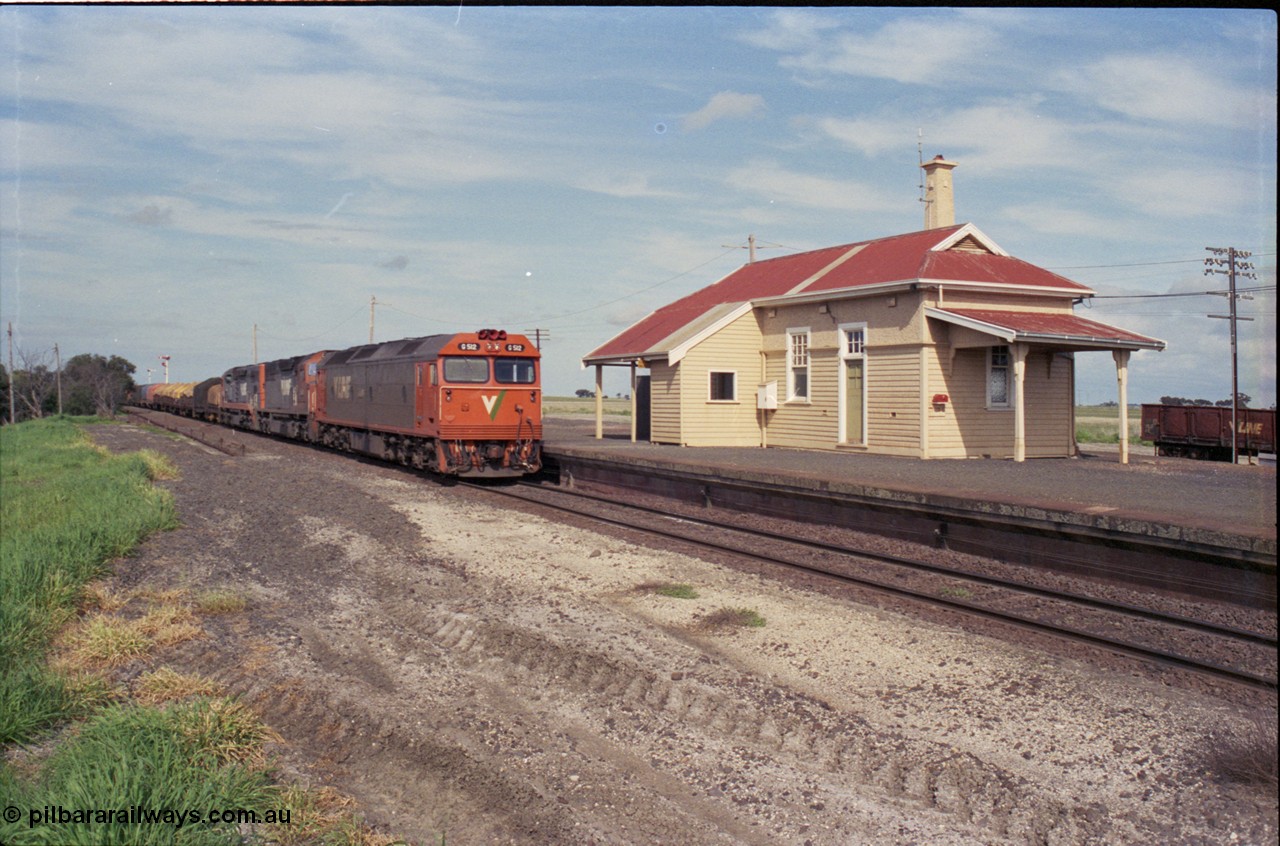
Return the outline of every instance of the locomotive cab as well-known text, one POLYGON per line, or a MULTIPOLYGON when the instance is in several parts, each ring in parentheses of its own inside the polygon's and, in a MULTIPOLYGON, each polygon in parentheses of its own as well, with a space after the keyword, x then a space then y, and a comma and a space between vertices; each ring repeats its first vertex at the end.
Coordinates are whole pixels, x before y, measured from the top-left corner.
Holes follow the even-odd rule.
POLYGON ((503 330, 484 330, 474 333, 429 336, 355 347, 327 354, 317 364, 316 408, 313 417, 318 441, 333 448, 367 454, 448 475, 520 476, 540 470, 542 429, 539 353, 523 336, 509 336, 503 330))
POLYGON ((523 336, 509 336, 502 330, 482 330, 473 336, 460 335, 440 350, 438 360, 428 365, 424 426, 435 431, 438 471, 445 473, 491 473, 499 475, 521 475, 541 469, 540 442, 542 437, 541 398, 537 352, 523 336))

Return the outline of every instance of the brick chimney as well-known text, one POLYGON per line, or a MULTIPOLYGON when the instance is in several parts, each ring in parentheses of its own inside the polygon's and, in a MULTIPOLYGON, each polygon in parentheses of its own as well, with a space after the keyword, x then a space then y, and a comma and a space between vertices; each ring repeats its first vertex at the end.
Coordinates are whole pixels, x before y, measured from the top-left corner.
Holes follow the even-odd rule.
POLYGON ((958 163, 945 160, 942 155, 937 155, 934 159, 921 165, 925 172, 925 195, 923 199, 925 206, 924 226, 925 230, 951 226, 955 224, 954 200, 951 171, 958 163))

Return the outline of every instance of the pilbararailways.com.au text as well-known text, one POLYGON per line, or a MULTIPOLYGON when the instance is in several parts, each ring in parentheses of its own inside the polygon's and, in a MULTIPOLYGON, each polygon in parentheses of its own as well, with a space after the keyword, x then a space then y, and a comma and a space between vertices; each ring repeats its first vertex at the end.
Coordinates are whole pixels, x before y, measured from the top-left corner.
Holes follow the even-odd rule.
MULTIPOLYGON (((138 806, 116 809, 92 808, 69 808, 59 805, 28 808, 26 814, 29 828, 46 825, 82 824, 87 825, 169 825, 176 829, 189 825, 248 824, 275 824, 290 825, 292 811, 288 808, 259 811, 248 809, 215 809, 193 810, 155 809, 138 806)), ((4 812, 5 821, 12 823, 21 818, 22 810, 10 805, 4 812)))

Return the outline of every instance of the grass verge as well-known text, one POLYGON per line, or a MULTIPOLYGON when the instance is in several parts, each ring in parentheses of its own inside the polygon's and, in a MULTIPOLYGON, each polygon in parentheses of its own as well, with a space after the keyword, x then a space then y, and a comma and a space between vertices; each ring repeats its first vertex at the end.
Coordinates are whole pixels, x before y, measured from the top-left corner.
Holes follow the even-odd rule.
POLYGON ((224 696, 216 682, 162 667, 137 677, 131 698, 112 669, 152 661, 154 649, 205 635, 196 615, 231 614, 245 609, 245 599, 229 591, 211 591, 191 599, 186 590, 138 590, 123 596, 91 581, 106 574, 110 560, 127 554, 149 532, 178 525, 169 493, 152 486, 153 480, 178 477, 175 467, 158 452, 114 456, 94 446, 75 424, 88 421, 59 418, 0 427, 3 536, 0 540, 0 792, 7 813, 0 819, 0 844, 217 844, 275 842, 385 844, 393 841, 371 830, 338 794, 277 787, 267 749, 280 738, 244 704, 224 696), (298 831, 306 817, 306 840, 289 840, 298 831))
POLYGON ((0 745, 20 742, 45 725, 78 709, 72 691, 59 677, 44 668, 44 657, 54 635, 75 616, 75 602, 88 582, 106 572, 106 562, 128 553, 148 533, 178 525, 170 494, 151 485, 156 473, 172 471, 162 456, 112 455, 94 446, 71 419, 59 418, 25 422, 0 428, 0 485, 5 491, 0 503, 0 521, 5 526, 0 542, 0 698, 0 745))

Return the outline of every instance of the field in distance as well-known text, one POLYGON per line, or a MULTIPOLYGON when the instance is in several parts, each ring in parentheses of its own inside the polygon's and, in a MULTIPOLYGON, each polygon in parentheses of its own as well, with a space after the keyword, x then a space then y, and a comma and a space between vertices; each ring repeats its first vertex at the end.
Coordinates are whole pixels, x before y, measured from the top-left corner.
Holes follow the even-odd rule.
MULTIPOLYGON (((1077 437, 1081 442, 1117 442, 1118 422, 1119 410, 1117 406, 1077 406, 1075 410, 1077 437)), ((543 415, 554 417, 592 417, 595 413, 595 398, 589 397, 545 396, 543 402, 543 415)), ((631 413, 631 400, 617 397, 605 397, 602 404, 604 417, 630 418, 631 413)), ((1131 406, 1129 413, 1129 433, 1131 441, 1136 441, 1139 437, 1141 410, 1139 406, 1131 406)))
MULTIPOLYGON (((1118 442, 1119 407, 1115 405, 1107 406, 1075 406, 1075 421, 1077 441, 1083 443, 1118 442)), ((1135 443, 1139 440, 1141 420, 1141 407, 1137 405, 1130 405, 1128 415, 1128 431, 1130 443, 1135 443)))
MULTIPOLYGON (((557 396, 545 396, 543 400, 543 416, 595 416, 595 399, 591 397, 581 398, 557 396)), ((631 417, 631 400, 614 397, 605 397, 603 401, 603 416, 631 417)))

